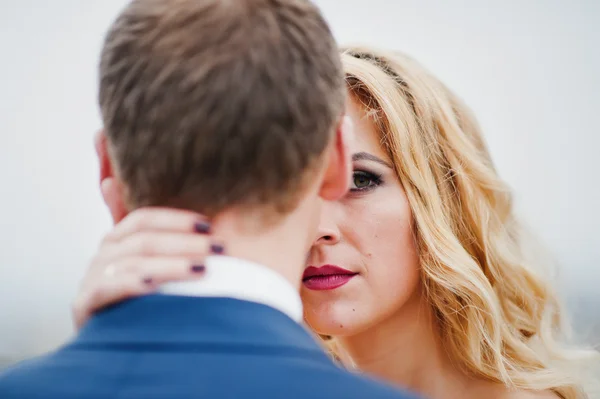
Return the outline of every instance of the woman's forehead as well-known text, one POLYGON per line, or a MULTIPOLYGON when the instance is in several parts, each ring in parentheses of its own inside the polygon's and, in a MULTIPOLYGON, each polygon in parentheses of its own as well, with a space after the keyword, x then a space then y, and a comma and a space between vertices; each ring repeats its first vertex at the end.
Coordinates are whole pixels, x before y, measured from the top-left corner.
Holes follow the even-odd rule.
POLYGON ((351 97, 348 106, 347 112, 353 123, 353 138, 349 141, 350 153, 367 152, 385 160, 390 161, 387 153, 381 142, 381 135, 373 121, 367 114, 363 105, 353 97, 351 97))

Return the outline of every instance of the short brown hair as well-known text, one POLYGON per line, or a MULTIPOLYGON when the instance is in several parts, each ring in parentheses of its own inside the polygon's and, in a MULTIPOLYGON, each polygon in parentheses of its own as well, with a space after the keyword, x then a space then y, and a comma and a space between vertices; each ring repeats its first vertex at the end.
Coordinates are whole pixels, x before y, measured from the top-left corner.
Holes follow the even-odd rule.
POLYGON ((172 206, 195 210, 211 215, 233 206, 271 205, 279 211, 290 210, 295 204, 307 172, 323 152, 343 111, 346 93, 341 63, 337 47, 327 24, 316 7, 309 0, 134 0, 124 9, 107 34, 100 62, 100 104, 111 157, 127 190, 127 203, 130 208, 145 206, 172 206))

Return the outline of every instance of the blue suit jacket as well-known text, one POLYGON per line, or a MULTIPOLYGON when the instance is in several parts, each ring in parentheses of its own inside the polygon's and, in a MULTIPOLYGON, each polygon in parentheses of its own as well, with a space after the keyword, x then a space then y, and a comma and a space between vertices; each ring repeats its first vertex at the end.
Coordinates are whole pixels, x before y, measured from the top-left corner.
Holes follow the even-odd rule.
POLYGON ((48 399, 97 398, 158 398, 273 399, 277 398, 304 399, 312 398, 327 399, 337 398, 352 399, 407 399, 411 397, 386 386, 344 371, 335 366, 307 332, 299 325, 277 310, 260 304, 225 298, 205 298, 151 295, 131 300, 106 310, 90 320, 73 341, 51 354, 19 364, 0 375, 0 398, 48 399))

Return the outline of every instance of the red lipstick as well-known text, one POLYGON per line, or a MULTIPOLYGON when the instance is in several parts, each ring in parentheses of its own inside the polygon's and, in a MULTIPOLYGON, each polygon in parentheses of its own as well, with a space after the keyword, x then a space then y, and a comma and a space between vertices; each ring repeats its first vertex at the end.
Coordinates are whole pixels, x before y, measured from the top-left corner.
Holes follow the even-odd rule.
POLYGON ((317 267, 311 266, 306 269, 303 276, 303 283, 306 288, 313 290, 331 290, 343 286, 359 273, 353 272, 334 265, 325 265, 321 267, 317 267))

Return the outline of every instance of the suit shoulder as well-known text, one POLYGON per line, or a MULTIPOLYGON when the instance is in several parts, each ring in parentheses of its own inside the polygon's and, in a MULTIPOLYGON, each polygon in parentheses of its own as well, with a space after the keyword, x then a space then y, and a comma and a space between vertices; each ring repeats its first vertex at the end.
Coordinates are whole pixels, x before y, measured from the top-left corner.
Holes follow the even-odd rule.
POLYGON ((37 367, 40 362, 43 362, 43 358, 41 356, 40 358, 26 359, 9 366, 5 369, 0 372, 0 384, 5 383, 21 376, 30 372, 37 367))
POLYGON ((39 366, 40 359, 36 359, 32 360, 25 360, 11 366, 0 373, 0 397, 4 399, 22 397, 25 389, 30 386, 32 381, 35 381, 35 371, 39 366))

